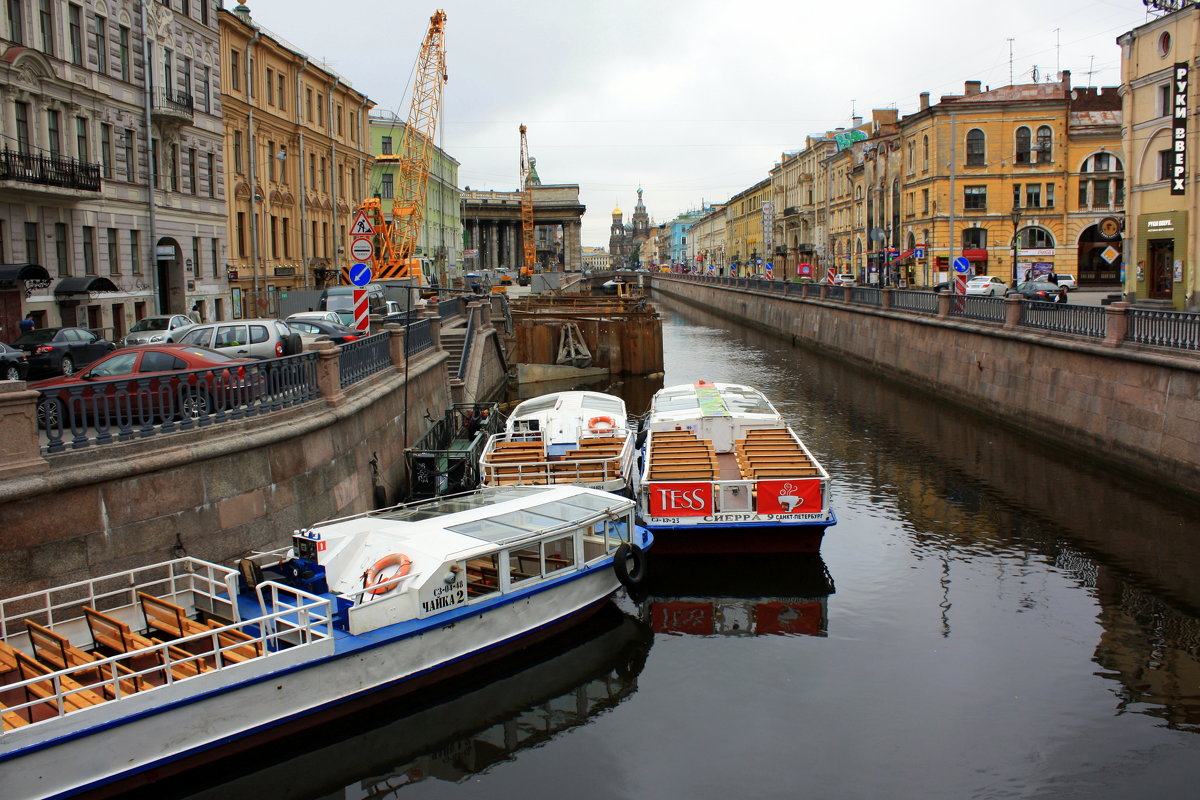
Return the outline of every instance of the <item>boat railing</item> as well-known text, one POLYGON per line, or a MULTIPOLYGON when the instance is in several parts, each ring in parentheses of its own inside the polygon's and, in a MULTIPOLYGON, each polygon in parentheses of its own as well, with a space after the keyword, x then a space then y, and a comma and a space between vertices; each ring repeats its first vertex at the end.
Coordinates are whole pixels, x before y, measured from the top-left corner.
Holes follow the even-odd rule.
MULTIPOLYGON (((267 580, 256 587, 265 612, 255 619, 211 626, 205 631, 164 641, 132 632, 132 625, 106 613, 95 614, 117 629, 126 628, 120 642, 129 649, 104 658, 72 644, 63 645, 71 660, 64 669, 53 670, 36 660, 37 649, 26 633, 5 637, 3 657, 12 659, 21 679, 4 685, 9 697, 24 697, 24 703, 9 702, 4 707, 6 718, 25 720, 17 727, 4 726, 4 734, 69 714, 160 689, 251 662, 331 638, 331 604, 326 598, 267 580)), ((78 641, 85 637, 88 623, 80 619, 62 621, 50 633, 78 641)))
MULTIPOLYGON (((748 479, 744 480, 723 480, 715 481, 713 494, 714 510, 721 513, 752 512, 756 511, 758 484, 761 480, 748 479)), ((796 480, 821 480, 821 508, 816 510, 804 509, 804 513, 826 513, 829 508, 829 476, 822 471, 820 475, 796 480)))
POLYGON ((105 611, 138 605, 138 591, 168 599, 216 617, 240 620, 236 604, 229 599, 235 597, 237 589, 237 570, 190 557, 169 561, 80 581, 0 600, 0 639, 6 640, 24 632, 26 618, 51 628, 82 618, 82 607, 87 606, 105 611))
POLYGON ((623 438, 621 449, 616 455, 608 454, 593 456, 553 457, 549 456, 521 461, 511 460, 495 463, 489 458, 496 450, 495 446, 497 442, 536 441, 522 438, 523 434, 504 434, 493 437, 484 453, 482 460, 482 482, 488 485, 513 484, 551 484, 572 483, 597 484, 620 480, 630 473, 635 452, 634 438, 628 430, 619 430, 609 435, 623 438))

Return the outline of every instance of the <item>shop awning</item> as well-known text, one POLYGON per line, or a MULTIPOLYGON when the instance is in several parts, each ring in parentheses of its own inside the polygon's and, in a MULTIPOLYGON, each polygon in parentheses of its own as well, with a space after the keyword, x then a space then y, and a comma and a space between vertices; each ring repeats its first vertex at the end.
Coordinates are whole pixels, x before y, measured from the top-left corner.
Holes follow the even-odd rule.
POLYGON ((962 255, 971 261, 982 261, 986 262, 988 259, 988 249, 968 249, 964 248, 962 251, 962 255))
POLYGON ((37 280, 50 281, 50 275, 45 268, 37 264, 26 263, 24 264, 0 264, 0 281, 31 280, 37 280))
POLYGON ((67 278, 61 279, 53 291, 55 295, 87 294, 101 292, 116 292, 120 289, 108 278, 96 276, 67 278))

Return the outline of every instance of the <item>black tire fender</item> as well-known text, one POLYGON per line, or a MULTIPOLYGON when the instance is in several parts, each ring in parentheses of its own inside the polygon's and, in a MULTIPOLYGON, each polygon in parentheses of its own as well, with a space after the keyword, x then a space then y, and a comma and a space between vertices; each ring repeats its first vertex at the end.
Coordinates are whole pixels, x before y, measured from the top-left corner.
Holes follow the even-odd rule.
POLYGON ((647 558, 644 550, 639 545, 623 542, 615 552, 614 557, 613 569, 619 582, 627 588, 639 586, 645 579, 648 571, 647 558), (630 561, 634 563, 630 569, 630 561))

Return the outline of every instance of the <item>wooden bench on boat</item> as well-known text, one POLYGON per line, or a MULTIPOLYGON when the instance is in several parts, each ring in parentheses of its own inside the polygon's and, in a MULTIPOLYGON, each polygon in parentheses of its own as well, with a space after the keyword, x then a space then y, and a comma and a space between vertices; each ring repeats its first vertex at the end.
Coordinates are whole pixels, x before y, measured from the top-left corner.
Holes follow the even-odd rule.
MULTIPOLYGON (((118 690, 113 681, 113 673, 108 665, 102 667, 95 665, 102 657, 75 646, 64 636, 27 618, 25 624, 36 658, 54 670, 72 669, 71 676, 88 686, 98 685, 108 699, 118 697, 118 690)), ((119 679, 119 694, 124 695, 140 691, 143 687, 142 682, 126 665, 115 663, 116 674, 126 676, 119 679)))
MULTIPOLYGON (((201 623, 189 618, 183 608, 166 600, 139 591, 137 595, 141 603, 148 628, 157 630, 173 638, 179 638, 212 632, 225 626, 215 621, 201 623)), ((238 663, 260 656, 262 652, 260 643, 245 633, 232 629, 215 633, 222 660, 238 663)), ((210 649, 198 651, 198 655, 213 653, 210 649)), ((211 644, 211 637, 205 641, 211 644)), ((203 646, 199 640, 196 645, 203 646)))
MULTIPOLYGON (((177 680, 194 676, 211 669, 197 656, 177 647, 168 645, 166 655, 161 649, 149 650, 164 644, 161 640, 146 637, 136 633, 125 623, 86 605, 83 610, 96 650, 135 655, 140 651, 147 650, 146 655, 152 657, 154 666, 163 666, 168 654, 171 661, 171 677, 177 680)), ((141 669, 136 665, 130 664, 136 670, 141 669)))
MULTIPOLYGON (((32 656, 4 642, 0 642, 0 664, 6 672, 16 671, 19 681, 35 681, 24 687, 28 700, 44 700, 54 705, 57 714, 56 697, 61 693, 55 690, 54 680, 47 677, 56 671, 42 665, 32 656)), ((69 711, 82 709, 105 702, 105 697, 83 686, 68 675, 60 675, 57 679, 60 687, 64 710, 69 711)), ((23 719, 17 712, 5 711, 4 716, 5 725, 20 725, 12 717, 23 719)))

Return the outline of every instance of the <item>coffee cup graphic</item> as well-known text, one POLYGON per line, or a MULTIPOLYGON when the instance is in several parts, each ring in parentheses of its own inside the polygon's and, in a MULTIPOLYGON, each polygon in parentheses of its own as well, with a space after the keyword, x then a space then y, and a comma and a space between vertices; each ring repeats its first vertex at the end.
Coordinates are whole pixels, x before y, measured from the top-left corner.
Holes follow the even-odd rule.
POLYGON ((796 488, 793 484, 787 483, 782 487, 782 491, 778 498, 778 502, 783 509, 785 513, 790 513, 803 502, 802 498, 795 494, 796 488), (787 494, 781 493, 786 492, 787 494))

